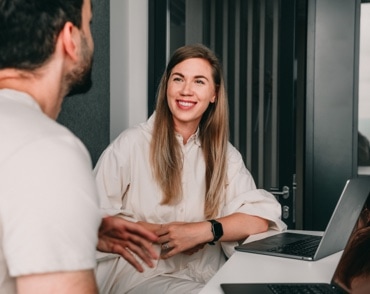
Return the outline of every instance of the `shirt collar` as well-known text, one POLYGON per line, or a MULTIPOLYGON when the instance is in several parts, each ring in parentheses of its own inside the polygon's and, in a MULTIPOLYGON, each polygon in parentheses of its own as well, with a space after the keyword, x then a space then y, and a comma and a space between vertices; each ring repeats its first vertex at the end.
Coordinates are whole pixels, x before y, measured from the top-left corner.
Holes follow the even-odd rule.
MULTIPOLYGON (((190 142, 194 142, 195 145, 201 146, 199 135, 200 134, 199 125, 196 131, 193 135, 191 135, 187 142, 188 145, 190 142)), ((149 117, 148 121, 149 127, 152 129, 154 125, 155 113, 155 112, 149 117)), ((176 137, 181 144, 182 146, 183 144, 183 138, 180 133, 175 132, 176 137)))
MULTIPOLYGON (((200 145, 199 132, 200 134, 199 129, 199 125, 195 133, 190 136, 186 144, 192 143, 192 142, 197 145, 200 146, 201 144, 200 145)), ((183 139, 182 135, 176 132, 176 137, 181 144, 182 144, 183 140, 183 139)))
POLYGON ((10 100, 14 100, 18 102, 29 106, 40 111, 42 111, 40 106, 33 97, 32 97, 28 94, 24 92, 12 89, 6 88, 2 89, 0 89, 0 94, 10 100))

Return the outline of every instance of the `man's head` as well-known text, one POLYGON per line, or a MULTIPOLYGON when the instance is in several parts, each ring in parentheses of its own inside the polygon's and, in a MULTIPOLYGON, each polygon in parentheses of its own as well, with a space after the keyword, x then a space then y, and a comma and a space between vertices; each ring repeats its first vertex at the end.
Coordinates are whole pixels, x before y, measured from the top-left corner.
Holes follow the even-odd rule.
POLYGON ((9 68, 27 71, 31 72, 45 65, 48 61, 55 51, 58 36, 68 22, 73 24, 81 33, 79 60, 75 68, 66 76, 65 81, 69 85, 66 87, 73 90, 75 86, 84 85, 91 82, 90 77, 93 49, 93 43, 90 30, 91 12, 91 4, 90 0, 0 0, 0 70, 9 68))

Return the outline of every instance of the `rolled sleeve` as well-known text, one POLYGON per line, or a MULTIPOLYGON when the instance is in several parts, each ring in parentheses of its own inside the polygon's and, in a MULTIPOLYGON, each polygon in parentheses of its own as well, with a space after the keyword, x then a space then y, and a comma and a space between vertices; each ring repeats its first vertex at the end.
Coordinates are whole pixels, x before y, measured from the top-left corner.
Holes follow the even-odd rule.
POLYGON ((248 191, 235 197, 232 201, 226 204, 222 211, 222 216, 233 214, 231 213, 239 212, 260 217, 269 220, 269 229, 279 230, 283 230, 286 228, 286 224, 281 221, 281 206, 274 196, 270 193, 262 189, 257 189, 248 191))
MULTIPOLYGON (((281 231, 285 230, 287 227, 285 223, 281 220, 281 205, 272 194, 262 189, 257 189, 252 176, 245 166, 240 153, 231 145, 229 145, 228 158, 229 158, 228 177, 228 183, 226 189, 226 200, 224 205, 221 210, 221 216, 226 216, 237 212, 260 217, 269 221, 269 229, 281 231)), ((237 244, 237 242, 222 242, 223 249, 226 255, 229 256, 234 252, 234 248, 237 244)))

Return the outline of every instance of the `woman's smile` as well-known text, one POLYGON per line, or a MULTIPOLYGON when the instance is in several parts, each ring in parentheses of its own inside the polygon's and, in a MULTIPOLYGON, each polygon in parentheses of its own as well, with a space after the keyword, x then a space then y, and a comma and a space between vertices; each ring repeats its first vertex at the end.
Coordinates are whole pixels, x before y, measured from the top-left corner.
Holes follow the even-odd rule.
POLYGON ((196 102, 184 100, 177 100, 177 105, 178 103, 179 108, 186 109, 188 109, 194 106, 195 104, 196 106, 196 102))

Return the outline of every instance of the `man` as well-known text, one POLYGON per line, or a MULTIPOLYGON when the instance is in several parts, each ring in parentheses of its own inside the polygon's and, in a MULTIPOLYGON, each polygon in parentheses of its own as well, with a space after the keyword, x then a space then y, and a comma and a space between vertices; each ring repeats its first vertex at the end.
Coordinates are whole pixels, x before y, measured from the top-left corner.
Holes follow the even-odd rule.
POLYGON ((89 84, 93 50, 93 42, 90 29, 92 14, 90 0, 0 0, 0 211, 0 293, 73 293, 98 293, 94 274, 96 246, 99 250, 121 254, 139 271, 143 270, 135 255, 152 267, 152 259, 157 257, 149 242, 156 241, 156 236, 136 224, 114 217, 106 217, 101 220, 89 155, 85 147, 69 130, 55 122, 60 111, 63 98, 71 91, 75 92, 89 84))

